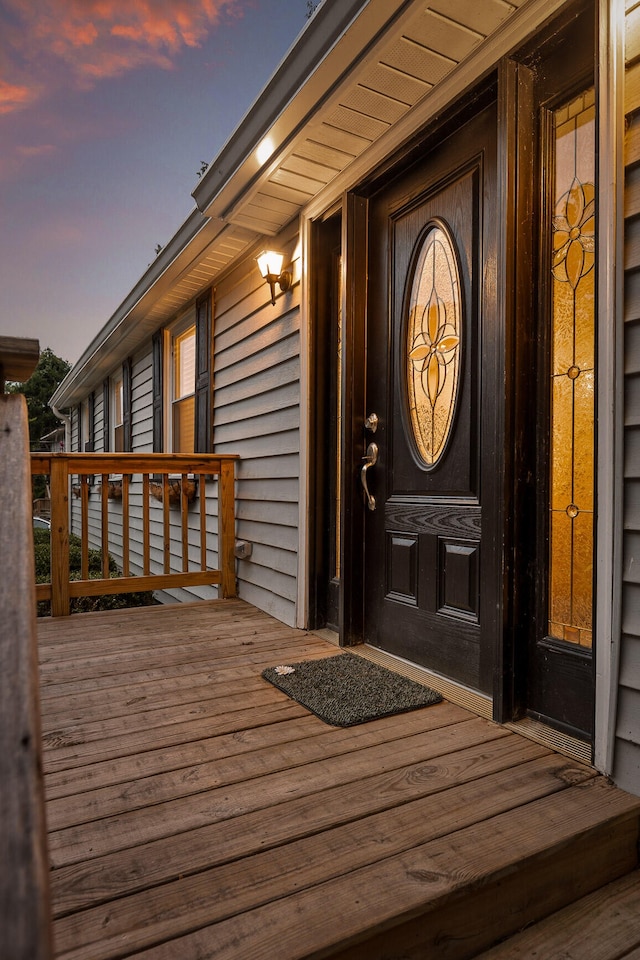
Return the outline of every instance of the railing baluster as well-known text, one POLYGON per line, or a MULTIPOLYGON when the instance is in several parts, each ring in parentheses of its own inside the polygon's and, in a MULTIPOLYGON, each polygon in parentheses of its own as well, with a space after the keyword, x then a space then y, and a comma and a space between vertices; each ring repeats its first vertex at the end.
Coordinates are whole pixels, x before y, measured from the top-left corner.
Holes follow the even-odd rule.
POLYGON ((130 474, 123 474, 122 495, 122 552, 123 576, 127 577, 130 576, 129 537, 130 537, 129 522, 129 496, 130 474))
POLYGON ((88 479, 86 475, 82 475, 80 479, 81 481, 81 576, 83 580, 89 579, 88 546, 88 531, 89 515, 88 511, 89 499, 89 494, 88 479))
POLYGON ((104 579, 109 578, 109 552, 108 493, 108 475, 103 474, 102 478, 101 495, 101 542, 102 564, 102 575, 104 579))
POLYGON ((198 490, 200 517, 200 547, 201 561, 200 565, 202 572, 207 569, 206 556, 207 543, 206 514, 207 503, 206 498, 206 474, 200 474, 198 490))
POLYGON ((143 513, 143 572, 146 577, 150 574, 150 504, 149 499, 150 495, 149 486, 149 473, 143 473, 143 501, 142 505, 143 513))
POLYGON ((188 507, 187 484, 187 476, 183 473, 181 481, 181 488, 180 505, 181 517, 182 539, 182 571, 187 573, 189 568, 188 549, 189 545, 188 540, 188 507))
POLYGON ((60 458, 52 457, 50 478, 51 486, 51 581, 52 591, 51 608, 52 616, 65 616, 69 614, 69 464, 66 455, 60 455, 60 458))
POLYGON ((163 474, 163 495, 162 499, 163 515, 163 539, 164 561, 164 572, 167 574, 171 572, 170 567, 170 554, 171 550, 170 533, 169 496, 169 490, 168 473, 163 474))

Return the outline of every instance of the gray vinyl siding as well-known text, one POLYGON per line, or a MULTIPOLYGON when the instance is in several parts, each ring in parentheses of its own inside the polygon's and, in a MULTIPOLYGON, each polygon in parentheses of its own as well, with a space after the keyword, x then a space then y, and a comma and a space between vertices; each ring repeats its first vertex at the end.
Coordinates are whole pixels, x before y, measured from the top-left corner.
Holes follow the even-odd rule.
MULTIPOLYGON (((240 455, 236 468, 236 537, 253 545, 251 558, 237 561, 238 595, 290 625, 296 624, 299 533, 300 415, 300 331, 299 284, 270 304, 268 287, 260 277, 254 259, 244 259, 219 282, 213 296, 213 328, 214 452, 240 455)), ((151 343, 132 359, 132 452, 153 451, 153 392, 151 343)), ((130 489, 130 572, 142 573, 142 484, 135 476, 130 489)), ((218 567, 218 483, 206 483, 207 556, 210 567, 218 567)), ((163 535, 161 503, 150 500, 151 572, 162 572, 163 535)), ((109 551, 122 566, 122 503, 114 500, 109 502, 109 551)), ((89 501, 89 546, 100 548, 101 528, 100 480, 98 476, 89 501)), ((158 594, 163 601, 217 598, 217 586, 178 589, 158 594)), ((171 541, 172 569, 181 570, 181 534, 178 511, 172 511, 171 541)), ((199 511, 193 509, 190 516, 190 554, 196 567, 199 563, 199 511)), ((95 424, 96 451, 103 449, 103 391, 96 389, 95 424)), ((297 227, 292 226, 273 242, 292 256, 298 239, 297 227)), ((72 505, 75 531, 79 530, 80 504, 76 499, 72 505)))
MULTIPOLYGON (((133 358, 132 369, 132 452, 152 452, 152 367, 150 344, 149 349, 133 358)), ((133 574, 143 574, 142 542, 142 485, 139 477, 134 476, 130 489, 130 569, 133 574)), ((161 503, 150 499, 150 522, 151 542, 150 547, 151 573, 163 572, 163 528, 161 503)), ((217 568, 217 483, 206 484, 207 515, 207 562, 211 568, 217 568)), ((109 551, 118 565, 122 567, 123 548, 122 525, 122 504, 113 499, 109 504, 109 551)), ((101 478, 97 476, 89 498, 89 547, 97 549, 101 547, 101 478)), ((181 570, 181 531, 178 512, 171 511, 171 535, 172 571, 181 570)), ((200 563, 199 535, 199 514, 194 511, 189 513, 189 557, 195 569, 200 563)), ((198 587, 171 592, 172 598, 185 600, 218 598, 218 587, 198 587)), ((96 450, 103 450, 103 400, 101 391, 96 393, 96 450)), ((73 531, 80 532, 80 502, 72 498, 73 531)), ((121 374, 119 366, 112 371, 112 377, 121 374)), ((72 437, 77 447, 77 428, 72 437)), ((163 592, 159 598, 168 599, 167 592, 163 592)))
POLYGON ((152 452, 153 446, 152 389, 152 362, 151 349, 139 357, 134 358, 132 373, 132 452, 152 452))
POLYGON ((625 328, 624 359, 624 511, 621 640, 613 776, 619 785, 636 793, 640 791, 640 44, 640 4, 628 4, 626 95, 627 130, 625 146, 625 295, 624 306, 625 328))
MULTIPOLYGON (((239 453, 236 488, 237 538, 252 543, 252 558, 237 562, 239 596, 288 624, 295 625, 297 592, 300 449, 300 319, 298 283, 284 296, 278 295, 275 307, 268 299, 268 289, 251 258, 240 263, 216 288, 214 299, 214 441, 216 453, 239 453)), ((297 230, 291 227, 272 244, 292 255, 297 241, 297 230)))
POLYGON ((104 451, 104 430, 103 407, 104 400, 103 395, 103 389, 100 387, 96 389, 94 399, 94 451, 99 452, 104 451))

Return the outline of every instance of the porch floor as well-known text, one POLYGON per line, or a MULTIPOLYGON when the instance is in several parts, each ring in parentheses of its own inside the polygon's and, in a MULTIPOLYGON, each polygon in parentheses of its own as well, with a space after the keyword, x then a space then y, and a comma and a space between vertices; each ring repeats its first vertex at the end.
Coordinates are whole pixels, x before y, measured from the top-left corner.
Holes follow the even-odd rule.
POLYGON ((220 601, 81 615, 39 622, 44 758, 56 958, 134 958, 162 960, 297 960, 332 956, 352 960, 431 957, 470 958, 521 928, 636 869, 640 801, 614 788, 594 771, 448 702, 346 729, 329 727, 260 678, 264 666, 335 654, 337 648, 316 636, 287 627, 242 601, 220 601))

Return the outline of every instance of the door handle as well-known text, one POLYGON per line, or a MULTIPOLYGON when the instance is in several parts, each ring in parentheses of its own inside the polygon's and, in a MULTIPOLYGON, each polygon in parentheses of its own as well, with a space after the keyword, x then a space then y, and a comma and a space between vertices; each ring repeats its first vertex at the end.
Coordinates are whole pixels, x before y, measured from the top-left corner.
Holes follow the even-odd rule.
POLYGON ((360 472, 361 483, 367 498, 367 504, 370 511, 376 510, 376 501, 374 496, 369 492, 367 478, 367 471, 377 463, 379 451, 378 445, 374 442, 370 442, 367 448, 366 455, 363 459, 364 462, 360 472))

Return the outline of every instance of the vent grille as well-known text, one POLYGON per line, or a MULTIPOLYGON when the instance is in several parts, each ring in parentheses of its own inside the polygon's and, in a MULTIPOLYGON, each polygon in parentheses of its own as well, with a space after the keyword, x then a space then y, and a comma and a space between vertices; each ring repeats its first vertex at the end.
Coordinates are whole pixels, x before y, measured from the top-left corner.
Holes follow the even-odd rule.
POLYGON ((592 766, 592 753, 590 744, 529 718, 525 718, 514 723, 506 723, 506 727, 514 732, 526 737, 570 758, 592 766))

